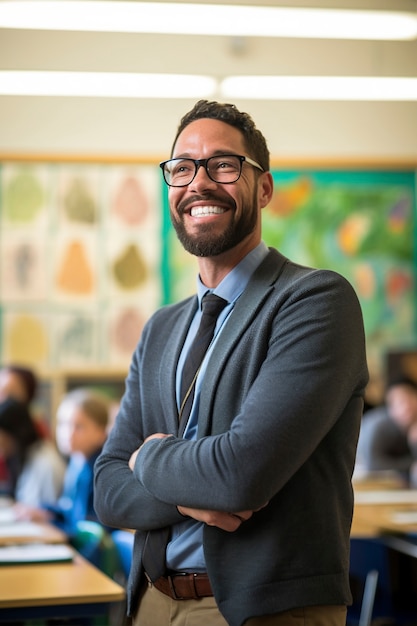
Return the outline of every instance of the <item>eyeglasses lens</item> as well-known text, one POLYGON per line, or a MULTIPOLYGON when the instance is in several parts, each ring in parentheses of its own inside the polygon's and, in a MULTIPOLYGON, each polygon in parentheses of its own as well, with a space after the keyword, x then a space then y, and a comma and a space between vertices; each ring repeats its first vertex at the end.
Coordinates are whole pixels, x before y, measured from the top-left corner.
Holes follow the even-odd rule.
POLYGON ((213 181, 224 184, 236 182, 240 177, 242 166, 242 162, 239 157, 232 155, 213 156, 206 160, 195 161, 191 159, 172 159, 165 164, 164 169, 164 176, 167 183, 172 186, 185 186, 192 182, 197 172, 199 166, 205 167, 207 174, 213 181))

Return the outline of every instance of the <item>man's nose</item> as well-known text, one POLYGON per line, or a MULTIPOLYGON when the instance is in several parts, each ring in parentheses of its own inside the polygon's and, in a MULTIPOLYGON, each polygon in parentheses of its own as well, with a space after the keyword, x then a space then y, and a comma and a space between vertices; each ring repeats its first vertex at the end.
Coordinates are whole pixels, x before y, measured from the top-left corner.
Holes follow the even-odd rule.
POLYGON ((202 185, 212 187, 216 186, 216 183, 209 176, 206 167, 201 163, 197 165, 197 171, 195 176, 193 180, 190 184, 190 186, 194 185, 198 186, 202 185))

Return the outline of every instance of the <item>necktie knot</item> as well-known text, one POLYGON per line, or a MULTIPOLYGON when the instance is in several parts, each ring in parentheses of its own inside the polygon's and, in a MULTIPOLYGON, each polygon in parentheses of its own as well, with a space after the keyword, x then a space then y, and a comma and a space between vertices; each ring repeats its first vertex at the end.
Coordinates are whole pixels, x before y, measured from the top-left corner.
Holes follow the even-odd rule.
POLYGON ((208 293, 203 296, 202 301, 202 312, 203 316, 207 315, 213 318, 217 318, 220 313, 226 305, 227 301, 220 297, 212 293, 208 293))

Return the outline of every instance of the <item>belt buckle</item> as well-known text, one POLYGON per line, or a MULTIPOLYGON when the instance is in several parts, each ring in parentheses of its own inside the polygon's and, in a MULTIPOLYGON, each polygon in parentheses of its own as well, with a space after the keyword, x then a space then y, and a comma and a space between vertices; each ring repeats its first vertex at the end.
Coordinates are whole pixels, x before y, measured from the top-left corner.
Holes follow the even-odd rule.
POLYGON ((182 596, 177 595, 175 588, 174 581, 174 577, 185 576, 188 574, 186 572, 182 572, 180 573, 175 574, 175 576, 169 575, 167 575, 167 577, 169 585, 173 599, 178 600, 184 600, 184 597, 182 596))
POLYGON ((171 592, 174 599, 177 600, 194 599, 196 600, 200 598, 196 588, 196 574, 185 572, 179 572, 172 576, 170 575, 167 576, 171 592), (185 577, 185 578, 189 583, 189 587, 190 595, 186 597, 178 595, 175 589, 174 579, 181 577, 185 577))

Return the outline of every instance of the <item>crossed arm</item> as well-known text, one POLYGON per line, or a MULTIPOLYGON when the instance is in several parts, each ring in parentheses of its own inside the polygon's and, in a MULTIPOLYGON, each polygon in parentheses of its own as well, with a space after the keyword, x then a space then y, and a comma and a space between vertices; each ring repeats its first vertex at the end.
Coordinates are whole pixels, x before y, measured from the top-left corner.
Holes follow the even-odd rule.
MULTIPOLYGON (((249 510, 234 512, 226 512, 209 509, 201 509, 193 508, 177 505, 177 509, 181 515, 192 518, 200 522, 202 522, 210 526, 215 526, 227 532, 234 532, 240 527, 242 523, 250 519, 255 511, 249 510)), ((146 438, 143 444, 133 452, 129 460, 129 468, 133 471, 137 457, 143 445, 148 441, 154 439, 162 439, 171 435, 160 433, 156 433, 146 438)))

